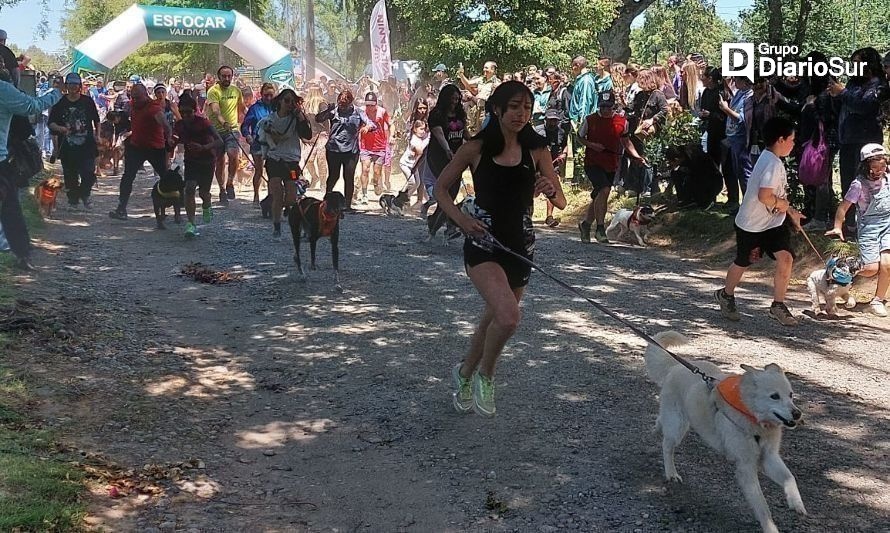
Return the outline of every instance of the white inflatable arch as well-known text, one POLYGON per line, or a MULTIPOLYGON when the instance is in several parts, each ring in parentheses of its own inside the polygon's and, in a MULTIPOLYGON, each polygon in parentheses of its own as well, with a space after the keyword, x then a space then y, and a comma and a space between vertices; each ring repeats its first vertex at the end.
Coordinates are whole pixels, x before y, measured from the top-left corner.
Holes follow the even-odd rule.
POLYGON ((263 80, 293 87, 293 64, 289 52, 245 16, 236 11, 229 11, 151 6, 142 6, 134 4, 90 37, 75 47, 72 72, 107 72, 144 44, 155 41, 222 44, 246 60, 261 71, 263 80))

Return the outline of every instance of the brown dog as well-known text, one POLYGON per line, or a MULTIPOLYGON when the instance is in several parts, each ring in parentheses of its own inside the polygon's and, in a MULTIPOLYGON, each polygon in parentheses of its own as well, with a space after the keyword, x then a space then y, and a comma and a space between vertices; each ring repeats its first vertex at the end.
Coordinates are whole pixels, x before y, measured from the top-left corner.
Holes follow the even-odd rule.
POLYGON ((339 223, 342 211, 345 207, 345 198, 340 192, 330 192, 325 195, 323 201, 308 197, 300 199, 289 211, 288 219, 293 239, 295 251, 294 259, 302 281, 305 280, 305 272, 302 266, 300 256, 300 244, 302 232, 304 229, 310 244, 310 270, 316 270, 316 245, 319 238, 324 237, 330 237, 331 243, 333 265, 335 274, 334 279, 337 290, 342 290, 339 283, 339 223))
POLYGON ((34 196, 38 203, 38 209, 40 214, 45 218, 49 218, 55 208, 58 193, 63 187, 63 181, 54 175, 52 178, 44 179, 37 184, 34 190, 34 196))

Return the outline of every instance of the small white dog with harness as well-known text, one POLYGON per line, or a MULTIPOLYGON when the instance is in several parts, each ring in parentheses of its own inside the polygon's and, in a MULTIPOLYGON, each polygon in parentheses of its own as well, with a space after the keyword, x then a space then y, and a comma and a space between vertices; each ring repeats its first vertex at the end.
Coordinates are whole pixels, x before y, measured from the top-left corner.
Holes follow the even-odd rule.
POLYGON ((648 205, 638 205, 632 210, 622 209, 615 213, 605 231, 607 238, 611 241, 621 241, 631 234, 635 236, 638 243, 642 248, 646 246, 646 238, 649 232, 648 226, 655 218, 655 213, 652 207, 648 205))
POLYGON ((832 256, 828 261, 825 268, 814 271, 807 277, 807 286, 811 297, 813 313, 817 315, 821 312, 820 297, 825 301, 825 310, 828 316, 836 316, 837 302, 838 296, 844 300, 846 309, 854 309, 857 301, 850 294, 853 278, 861 268, 861 262, 858 257, 849 257, 845 259, 840 259, 832 256))
POLYGON ((706 381, 682 366, 663 349, 687 343, 686 337, 672 330, 654 335, 657 345, 649 343, 645 353, 646 368, 650 379, 661 386, 659 415, 656 424, 663 436, 662 444, 665 476, 668 481, 681 482, 674 460, 675 450, 691 427, 710 447, 719 452, 735 464, 737 480, 764 533, 778 533, 757 477, 759 470, 784 489, 788 507, 801 514, 807 514, 795 479, 779 455, 783 427, 794 428, 803 415, 793 402, 791 385, 780 367, 772 363, 760 370, 743 364, 743 375, 726 375, 715 365, 706 361, 689 361, 714 381, 706 381))

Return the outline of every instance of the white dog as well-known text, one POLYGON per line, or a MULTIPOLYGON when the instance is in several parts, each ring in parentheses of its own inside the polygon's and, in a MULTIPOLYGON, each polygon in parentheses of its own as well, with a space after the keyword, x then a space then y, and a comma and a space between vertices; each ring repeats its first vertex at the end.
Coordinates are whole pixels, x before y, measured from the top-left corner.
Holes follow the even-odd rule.
POLYGON ((650 344, 644 353, 649 378, 661 386, 659 415, 655 426, 663 433, 663 456, 665 476, 668 481, 681 482, 674 461, 674 453, 690 427, 711 447, 735 463, 737 480, 764 533, 778 533, 758 480, 758 470, 762 469, 769 478, 783 487, 789 507, 801 514, 806 513, 795 479, 779 455, 783 426, 794 429, 803 414, 793 403, 791 385, 778 365, 770 364, 761 370, 742 364, 745 373, 741 375, 726 375, 714 364, 704 361, 691 361, 695 366, 720 382, 716 387, 709 387, 701 378, 682 366, 661 348, 684 344, 688 341, 679 333, 668 331, 657 334, 654 338, 660 346, 650 344))
POLYGON ((633 234, 640 246, 645 247, 646 245, 645 239, 649 234, 648 225, 655 219, 655 213, 652 207, 648 205, 635 206, 634 210, 622 209, 615 213, 606 229, 606 236, 611 241, 620 241, 626 238, 629 234, 633 234))
POLYGON ((816 270, 809 275, 807 283, 812 303, 812 312, 817 315, 821 312, 820 303, 820 296, 825 302, 825 311, 830 316, 836 316, 836 298, 841 297, 845 302, 845 309, 853 309, 856 305, 856 300, 850 293, 853 277, 861 268, 861 261, 855 257, 850 257, 843 259, 832 257, 828 262, 825 269, 816 270))

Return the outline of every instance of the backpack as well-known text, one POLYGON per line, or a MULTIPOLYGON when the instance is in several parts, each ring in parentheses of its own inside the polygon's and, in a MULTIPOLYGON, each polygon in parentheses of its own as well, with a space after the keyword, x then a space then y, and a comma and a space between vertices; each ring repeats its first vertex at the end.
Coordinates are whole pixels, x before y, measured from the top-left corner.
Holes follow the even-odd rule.
POLYGON ((28 186, 31 178, 44 170, 41 150, 36 140, 33 136, 33 131, 27 118, 14 115, 11 124, 7 147, 8 153, 8 170, 13 178, 13 183, 19 188, 28 186))
POLYGON ((825 140, 824 135, 822 122, 819 120, 819 135, 816 143, 811 139, 804 143, 799 165, 798 178, 801 184, 806 186, 817 187, 822 185, 826 182, 828 175, 827 171, 828 159, 828 146, 825 140))

